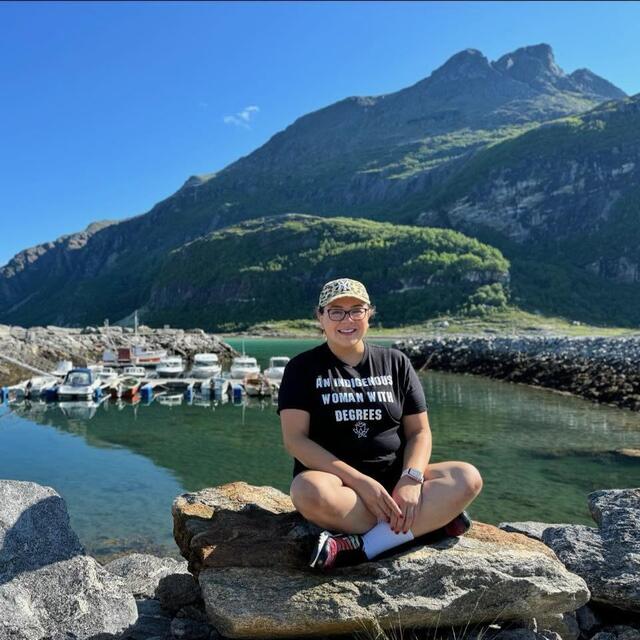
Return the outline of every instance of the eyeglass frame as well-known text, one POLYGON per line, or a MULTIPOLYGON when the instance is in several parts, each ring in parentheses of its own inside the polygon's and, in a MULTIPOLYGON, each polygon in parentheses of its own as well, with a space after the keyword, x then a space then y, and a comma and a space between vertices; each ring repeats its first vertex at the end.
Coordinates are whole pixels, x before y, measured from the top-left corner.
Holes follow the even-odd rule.
POLYGON ((326 310, 327 317, 332 321, 335 322, 340 322, 344 320, 347 316, 353 321, 358 321, 363 320, 366 316, 368 312, 372 310, 371 306, 367 307, 355 307, 351 309, 347 310, 339 308, 332 308, 328 309, 325 307, 319 309, 320 313, 324 314, 326 310), (360 318, 354 318, 352 315, 353 312, 359 312, 357 311, 364 310, 364 315, 360 318), (338 312, 342 313, 342 317, 338 319, 331 318, 330 312, 338 312))

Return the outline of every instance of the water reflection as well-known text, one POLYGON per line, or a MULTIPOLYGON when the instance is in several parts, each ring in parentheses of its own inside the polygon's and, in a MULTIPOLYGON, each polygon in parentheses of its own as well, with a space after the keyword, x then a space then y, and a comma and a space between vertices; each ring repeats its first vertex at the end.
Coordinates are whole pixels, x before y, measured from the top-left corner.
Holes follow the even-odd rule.
MULTIPOLYGON (((198 396, 187 398, 177 395, 147 402, 60 403, 24 402, 0 409, 0 465, 4 477, 33 480, 56 488, 66 499, 81 540, 91 550, 161 546, 165 552, 175 549, 171 537, 170 505, 177 494, 237 480, 289 490, 291 461, 283 446, 273 399, 245 398, 240 404, 198 396)), ((462 459, 476 465, 485 479, 484 490, 471 509, 474 518, 494 523, 504 520, 531 520, 593 524, 586 507, 586 495, 595 489, 640 486, 640 459, 621 450, 640 450, 640 417, 637 413, 594 404, 569 396, 476 377, 430 372, 421 376, 429 404, 429 413, 434 439, 432 460, 462 459)))

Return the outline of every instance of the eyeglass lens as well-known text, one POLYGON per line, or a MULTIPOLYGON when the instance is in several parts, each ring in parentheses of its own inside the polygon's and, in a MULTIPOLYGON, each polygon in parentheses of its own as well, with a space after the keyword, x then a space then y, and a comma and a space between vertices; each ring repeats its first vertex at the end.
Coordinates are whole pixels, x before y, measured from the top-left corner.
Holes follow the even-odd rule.
POLYGON ((339 321, 343 320, 346 316, 348 314, 352 320, 360 320, 364 318, 366 313, 367 309, 358 307, 360 308, 349 309, 351 310, 335 309, 329 309, 327 313, 329 317, 332 321, 339 321))

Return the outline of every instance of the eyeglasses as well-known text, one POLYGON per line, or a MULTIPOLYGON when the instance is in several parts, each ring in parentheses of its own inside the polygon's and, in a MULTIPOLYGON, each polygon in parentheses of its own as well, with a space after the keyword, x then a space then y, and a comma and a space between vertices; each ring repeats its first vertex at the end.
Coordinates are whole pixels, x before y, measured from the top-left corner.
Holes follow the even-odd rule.
POLYGON ((327 309, 326 311, 330 320, 335 321, 342 321, 348 314, 351 319, 355 321, 364 319, 369 308, 361 307, 358 307, 347 310, 336 308, 327 309))

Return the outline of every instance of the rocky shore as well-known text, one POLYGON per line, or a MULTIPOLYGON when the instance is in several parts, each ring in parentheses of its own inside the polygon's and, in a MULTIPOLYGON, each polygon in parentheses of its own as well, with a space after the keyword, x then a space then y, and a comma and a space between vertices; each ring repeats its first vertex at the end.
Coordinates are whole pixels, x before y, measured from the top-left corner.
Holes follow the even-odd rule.
POLYGON ((460 373, 472 373, 513 382, 523 383, 571 393, 596 402, 607 403, 637 411, 640 410, 640 337, 569 337, 525 336, 503 337, 446 336, 421 339, 405 339, 397 341, 394 346, 408 355, 417 370, 439 370, 460 373))
MULTIPOLYGON (((0 353, 44 371, 51 371, 60 360, 71 360, 77 367, 101 361, 104 350, 129 346, 133 343, 141 343, 151 349, 163 349, 186 358, 192 358, 196 352, 210 352, 218 354, 222 361, 230 358, 237 353, 216 335, 206 333, 200 329, 187 330, 177 329, 154 329, 144 326, 139 327, 137 338, 132 328, 114 327, 87 327, 80 329, 53 327, 55 326, 26 328, 14 326, 0 325, 0 353)), ((8 362, 0 358, 0 386, 15 384, 30 377, 29 371, 8 362)))
POLYGON ((477 522, 465 537, 436 539, 386 553, 374 561, 320 575, 309 570, 306 563, 318 529, 301 518, 286 495, 270 487, 258 487, 238 482, 178 496, 173 503, 174 535, 186 562, 134 553, 102 565, 86 554, 71 526, 64 501, 53 489, 28 482, 0 480, 0 640, 221 640, 225 638, 318 638, 325 640, 359 638, 433 640, 640 640, 640 489, 596 491, 587 498, 596 527, 526 522, 501 524, 499 528, 477 522))

